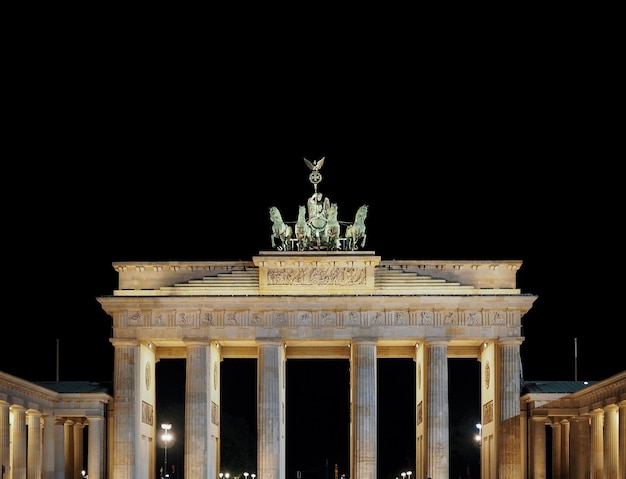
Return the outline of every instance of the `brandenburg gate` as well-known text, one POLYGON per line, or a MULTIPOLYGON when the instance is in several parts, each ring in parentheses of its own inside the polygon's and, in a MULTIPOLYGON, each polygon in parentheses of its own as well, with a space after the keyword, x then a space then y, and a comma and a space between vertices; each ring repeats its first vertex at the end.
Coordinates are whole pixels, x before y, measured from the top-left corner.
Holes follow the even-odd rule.
MULTIPOLYGON (((303 243, 297 224, 290 228, 299 235, 283 234, 273 218, 274 250, 262 251, 250 261, 150 262, 114 262, 120 283, 112 295, 97 299, 113 320, 114 370, 114 399, 109 464, 111 476, 120 479, 154 479, 155 475, 156 431, 155 363, 172 358, 185 358, 186 369, 184 451, 185 479, 217 479, 220 468, 220 364, 224 358, 255 358, 257 363, 257 475, 259 479, 286 479, 286 362, 295 358, 347 358, 350 365, 350 479, 377 479, 377 358, 412 358, 415 362, 415 479, 449 479, 450 456, 448 388, 448 358, 474 358, 480 362, 481 414, 482 432, 481 465, 483 478, 521 479, 523 463, 520 424, 521 332, 522 318, 530 309, 537 296, 522 294, 515 284, 521 261, 382 260, 374 251, 363 250, 364 236, 333 238, 318 230, 303 243)), ((319 179, 320 161, 310 166, 315 202, 308 211, 310 220, 321 202, 314 179, 319 179)), ((319 225, 332 223, 328 216, 319 225)))

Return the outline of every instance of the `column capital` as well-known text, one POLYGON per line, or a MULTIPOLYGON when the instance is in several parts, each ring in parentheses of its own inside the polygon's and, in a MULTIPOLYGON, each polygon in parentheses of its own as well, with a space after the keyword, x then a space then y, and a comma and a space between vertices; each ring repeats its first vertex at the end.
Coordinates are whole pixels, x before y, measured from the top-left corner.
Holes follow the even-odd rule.
POLYGON ((596 407, 590 411, 590 415, 593 416, 599 416, 603 415, 604 411, 605 410, 601 407, 596 407))
POLYGON ((504 346, 509 345, 514 346, 518 346, 522 344, 526 338, 522 337, 502 337, 497 340, 499 345, 504 346))

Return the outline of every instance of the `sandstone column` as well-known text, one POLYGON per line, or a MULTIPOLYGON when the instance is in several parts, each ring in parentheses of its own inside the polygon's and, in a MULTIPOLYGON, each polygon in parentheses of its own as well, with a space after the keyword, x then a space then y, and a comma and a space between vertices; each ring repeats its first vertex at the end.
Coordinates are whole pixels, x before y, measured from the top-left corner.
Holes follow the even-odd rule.
POLYGON ((561 439, 562 429, 561 424, 558 420, 551 423, 552 431, 552 449, 551 453, 552 457, 552 478, 556 479, 560 479, 561 477, 562 466, 561 462, 562 454, 561 452, 562 448, 562 437, 561 439))
POLYGON ((83 424, 77 420, 74 425, 74 440, 73 473, 73 479, 81 479, 81 472, 84 466, 83 458, 84 456, 83 444, 84 428, 84 424, 83 424))
POLYGON ((10 441, 9 430, 10 432, 9 423, 9 403, 0 399, 0 472, 2 467, 6 470, 5 475, 8 479, 9 465, 9 447, 10 441))
POLYGON ((449 413, 448 390, 448 366, 447 353, 448 341, 442 340, 440 341, 426 341, 427 372, 426 393, 427 398, 426 411, 426 441, 427 445, 426 460, 427 477, 434 479, 449 479, 449 413))
POLYGON ((520 400, 521 364, 520 352, 521 338, 504 338, 499 341, 499 365, 496 369, 498 372, 498 385, 500 392, 499 411, 500 427, 498 433, 498 477, 510 479, 521 479, 522 473, 521 464, 521 449, 520 400))
POLYGON ((258 478, 277 479, 285 479, 286 475, 285 462, 286 449, 285 444, 285 406, 284 381, 285 355, 281 340, 259 340, 258 361, 258 413, 257 417, 258 433, 258 478))
POLYGON ((377 348, 375 341, 356 340, 352 342, 351 359, 352 378, 353 382, 351 394, 353 403, 353 435, 352 440, 354 455, 352 477, 364 479, 376 479, 377 465, 376 458, 377 448, 377 348))
POLYGON ((614 404, 609 404, 604 409, 604 474, 605 479, 619 479, 618 465, 619 457, 618 418, 618 407, 614 404))
POLYGON ((578 416, 571 419, 572 424, 571 429, 572 434, 571 439, 571 452, 570 459, 571 463, 570 474, 571 479, 589 479, 590 447, 590 429, 588 416, 578 416))
POLYGON ((619 446, 619 479, 626 479, 626 401, 621 401, 619 404, 619 434, 618 432, 619 440, 618 439, 619 446))
POLYGON ((604 414, 602 409, 594 409, 591 413, 591 452, 590 475, 590 479, 604 479, 604 463, 603 459, 604 455, 603 451, 604 447, 603 442, 603 418, 604 414))
POLYGON ((30 409, 26 411, 26 416, 28 428, 27 449, 27 460, 28 478, 41 478, 41 462, 42 458, 41 439, 41 411, 30 409))
POLYGON ((104 422, 102 417, 97 417, 93 416, 88 418, 88 461, 87 472, 89 479, 104 479, 104 460, 105 456, 104 439, 104 422))
POLYGON ((27 479, 27 463, 25 409, 22 406, 16 405, 11 406, 11 411, 13 416, 12 441, 12 473, 9 477, 12 479, 27 479))
POLYGON ((209 368, 210 346, 208 342, 196 341, 186 343, 187 352, 186 369, 185 419, 185 450, 184 455, 185 477, 189 479, 204 479, 208 477, 209 466, 208 461, 209 454, 208 447, 210 405, 207 380, 209 368))
POLYGON ((139 347, 137 342, 133 340, 111 340, 115 348, 114 359, 114 389, 115 407, 113 417, 114 423, 113 456, 114 460, 110 476, 116 479, 138 479, 140 468, 136 455, 136 444, 138 435, 136 418, 141 416, 141 411, 137 411, 137 403, 135 398, 139 395, 138 386, 139 382, 136 378, 139 361, 139 347))
POLYGON ((570 449, 571 445, 570 440, 570 421, 568 420, 561 421, 562 427, 561 437, 562 439, 561 456, 560 460, 561 466, 561 479, 570 479, 570 449))
POLYGON ((43 446, 42 469, 42 479, 54 479, 55 463, 55 455, 56 451, 55 442, 55 426, 56 418, 51 415, 45 415, 43 418, 44 425, 43 430, 43 446))
POLYGON ((532 440, 531 457, 532 479, 546 479, 546 437, 545 424, 546 418, 542 416, 536 416, 532 418, 531 429, 532 440))
POLYGON ((54 434, 55 446, 55 472, 54 479, 64 479, 65 477, 66 466, 65 461, 65 419, 58 417, 55 420, 54 434))
POLYGON ((72 420, 66 419, 64 423, 64 453, 65 475, 65 479, 74 479, 74 440, 73 427, 74 423, 72 420))

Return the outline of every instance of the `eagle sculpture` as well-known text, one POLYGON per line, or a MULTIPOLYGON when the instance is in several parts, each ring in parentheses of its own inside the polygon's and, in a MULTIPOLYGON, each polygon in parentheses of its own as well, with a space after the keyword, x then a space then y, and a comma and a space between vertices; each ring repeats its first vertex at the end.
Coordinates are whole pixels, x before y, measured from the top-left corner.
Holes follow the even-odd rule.
POLYGON ((326 157, 322 157, 322 158, 316 161, 312 162, 304 158, 304 161, 311 171, 319 171, 323 165, 325 158, 326 157))

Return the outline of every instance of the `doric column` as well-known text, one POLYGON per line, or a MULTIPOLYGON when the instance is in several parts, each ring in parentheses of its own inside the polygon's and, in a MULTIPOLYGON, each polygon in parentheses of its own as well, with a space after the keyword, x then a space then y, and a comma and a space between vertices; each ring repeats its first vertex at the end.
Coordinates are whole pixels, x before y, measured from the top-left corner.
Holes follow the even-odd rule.
POLYGON ((26 411, 26 418, 28 427, 27 448, 27 460, 28 478, 41 478, 41 463, 42 459, 41 440, 41 411, 30 409, 26 411))
POLYGON ((588 416, 578 416, 571 419, 571 434, 570 475, 571 479, 589 479, 590 447, 590 429, 588 416))
POLYGON ((106 451, 104 447, 104 421, 102 417, 92 416, 88 418, 88 455, 87 474, 90 479, 104 479, 104 459, 106 455, 106 451))
POLYGON ((285 479, 286 474, 284 462, 286 452, 284 431, 285 425, 285 401, 283 378, 284 380, 285 355, 281 340, 262 340, 259 345, 258 354, 258 409, 257 420, 258 436, 257 440, 258 454, 258 469, 257 474, 259 478, 285 479))
POLYGON ((552 457, 552 478, 557 479, 561 479, 562 463, 561 465, 562 453, 561 454, 562 446, 562 440, 561 436, 562 432, 561 423, 557 421, 552 421, 551 425, 552 429, 552 449, 551 453, 552 457))
POLYGON ((8 402, 0 400, 0 472, 3 465, 4 466, 5 471, 5 475, 8 479, 9 464, 10 438, 9 434, 10 430, 9 423, 9 408, 10 406, 8 402))
POLYGON ((58 417, 55 420, 54 434, 55 438, 55 462, 54 471, 55 469, 54 478, 57 479, 65 479, 66 464, 65 463, 65 419, 58 417))
POLYGON ((619 479, 618 463, 619 459, 618 417, 618 408, 616 404, 611 404, 604 407, 604 479, 619 479))
POLYGON ((55 463, 55 424, 56 420, 55 416, 49 415, 45 415, 43 418, 44 427, 43 428, 43 443, 42 466, 42 479, 54 479, 55 463))
POLYGON ((64 423, 64 453, 65 475, 65 479, 74 479, 74 440, 73 427, 74 423, 72 420, 66 419, 64 423))
POLYGON ((558 479, 569 479, 570 477, 570 424, 569 420, 561 420, 561 434, 562 442, 560 463, 561 465, 561 474, 558 479))
POLYGON ((449 479, 449 432, 448 369, 447 351, 448 341, 442 340, 440 341, 429 341, 425 343, 426 348, 427 368, 426 394, 427 398, 426 408, 426 442, 427 446, 426 457, 426 463, 427 477, 434 479, 449 479))
POLYGON ((619 404, 619 434, 618 432, 619 440, 619 479, 626 479, 626 401, 621 401, 619 404))
POLYGON ((603 422, 604 414, 602 409, 596 409, 591 412, 591 446, 590 479, 604 479, 604 463, 603 458, 604 454, 603 435, 603 422))
POLYGON ((210 405, 208 389, 209 351, 210 343, 201 341, 186 342, 187 357, 186 364, 185 422, 185 449, 184 458, 185 476, 192 478, 204 478, 208 477, 209 466, 208 461, 209 454, 208 449, 208 419, 210 415, 210 405))
POLYGON ((498 472, 497 477, 511 479, 521 479, 522 472, 521 465, 521 450, 520 401, 521 363, 520 352, 521 338, 504 338, 499 341, 499 364, 495 371, 499 371, 498 384, 500 393, 499 410, 498 457, 498 472))
POLYGON ((112 469, 109 476, 116 479, 137 479, 138 458, 136 458, 137 437, 139 436, 137 430, 138 425, 136 419, 142 413, 137 408, 138 386, 139 382, 136 378, 139 360, 139 347, 137 342, 132 340, 111 340, 114 346, 114 389, 115 405, 113 417, 114 423, 113 456, 112 469))
POLYGON ((534 416, 531 423, 532 445, 531 455, 532 472, 531 479, 546 479, 546 439, 545 424, 546 418, 542 416, 534 416))
POLYGON ((10 479, 27 479, 27 456, 26 433, 25 410, 22 406, 16 405, 11 406, 12 419, 12 437, 11 441, 12 445, 12 465, 10 479))
POLYGON ((353 435, 352 439, 354 455, 352 477, 364 479, 376 479, 377 465, 376 459, 377 447, 377 359, 376 355, 377 349, 375 341, 356 340, 352 342, 351 355, 351 366, 353 381, 351 394, 353 399, 353 435))
POLYGON ((74 440, 73 470, 73 479, 81 479, 81 471, 83 468, 83 443, 84 425, 83 423, 76 421, 73 428, 74 440))

